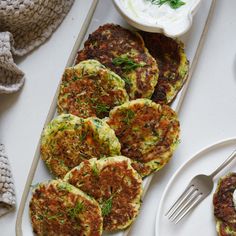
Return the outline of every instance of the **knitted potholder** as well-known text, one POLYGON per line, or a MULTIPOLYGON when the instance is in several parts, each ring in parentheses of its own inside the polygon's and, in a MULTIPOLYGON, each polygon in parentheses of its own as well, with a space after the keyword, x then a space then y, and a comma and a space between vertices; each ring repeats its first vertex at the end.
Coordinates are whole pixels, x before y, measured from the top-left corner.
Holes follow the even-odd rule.
POLYGON ((69 11, 74 1, 75 0, 0 0, 0 93, 10 93, 18 91, 22 86, 24 82, 24 74, 16 65, 13 60, 13 55, 23 56, 24 55, 40 45, 53 33, 69 11))
POLYGON ((4 151, 4 147, 1 143, 0 145, 0 216, 4 215, 5 214, 11 210, 15 208, 16 201, 15 196, 15 192, 14 185, 10 168, 7 156, 6 156, 4 151))

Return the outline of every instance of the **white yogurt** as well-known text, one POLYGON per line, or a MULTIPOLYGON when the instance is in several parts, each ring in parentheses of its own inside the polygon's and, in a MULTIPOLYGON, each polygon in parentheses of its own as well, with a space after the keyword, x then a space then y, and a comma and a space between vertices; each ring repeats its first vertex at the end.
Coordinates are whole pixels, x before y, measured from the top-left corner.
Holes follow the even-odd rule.
POLYGON ((233 199, 235 211, 236 211, 236 188, 233 194, 233 199))
POLYGON ((120 0, 129 14, 139 20, 141 20, 145 23, 160 26, 168 24, 177 23, 188 16, 189 13, 198 0, 182 0, 186 4, 176 9, 171 8, 169 4, 167 3, 160 6, 155 4, 153 4, 149 1, 145 0, 120 0))

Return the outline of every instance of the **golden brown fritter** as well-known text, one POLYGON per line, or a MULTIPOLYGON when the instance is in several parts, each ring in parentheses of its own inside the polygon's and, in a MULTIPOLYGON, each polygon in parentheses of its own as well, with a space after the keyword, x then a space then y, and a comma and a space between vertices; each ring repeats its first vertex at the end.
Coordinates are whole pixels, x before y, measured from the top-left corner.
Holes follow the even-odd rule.
POLYGON ((217 226, 217 231, 219 236, 232 236, 236 235, 236 212, 234 203, 233 198, 233 194, 236 189, 236 173, 230 173, 219 180, 216 192, 215 193, 213 199, 214 210, 214 214, 216 218, 217 226))
POLYGON ((95 157, 100 158, 108 156, 120 155, 120 144, 114 132, 106 123, 106 122, 97 118, 90 118, 84 119, 71 115, 64 114, 57 117, 46 126, 42 134, 41 147, 41 155, 49 169, 55 176, 62 178, 67 172, 81 163, 81 162, 95 157))
POLYGON ((159 75, 158 82, 155 88, 154 94, 152 96, 152 100, 158 103, 166 104, 170 104, 176 96, 180 90, 187 79, 188 75, 189 66, 189 62, 184 51, 184 46, 182 42, 178 40, 170 38, 162 34, 158 33, 154 33, 142 32, 140 30, 139 34, 140 33, 143 38, 145 45, 148 49, 150 53, 156 60, 158 64, 159 71, 159 75))
POLYGON ((72 170, 65 176, 64 180, 77 187, 96 199, 100 204, 104 221, 103 220, 104 229, 110 231, 127 228, 130 225, 138 214, 141 202, 142 185, 142 180, 138 173, 132 168, 130 159, 122 156, 117 156, 115 157, 111 157, 98 160, 94 159, 89 160, 82 163, 77 167, 72 170))
POLYGON ((84 49, 78 52, 76 61, 78 63, 84 60, 91 59, 97 60, 120 76, 126 83, 126 89, 131 99, 140 98, 150 98, 152 95, 158 79, 158 67, 156 61, 149 53, 145 46, 141 36, 137 33, 132 32, 129 30, 125 29, 118 25, 110 24, 106 24, 99 27, 96 31, 91 34, 84 45, 84 49))
POLYGON ((101 209, 96 201, 88 196, 80 190, 69 184, 60 180, 52 180, 52 181, 39 184, 39 186, 34 190, 32 198, 30 202, 30 213, 33 230, 36 235, 43 236, 47 235, 48 236, 99 236, 102 234, 103 220, 101 214, 101 209))
POLYGON ((115 107, 110 113, 109 118, 107 122, 112 129, 113 129, 121 144, 121 154, 130 158, 134 161, 132 165, 143 177, 163 167, 170 159, 175 149, 179 139, 179 133, 180 131, 179 122, 176 114, 169 106, 157 104, 148 99, 138 99, 133 101, 125 103, 123 105, 115 107))
POLYGON ((58 99, 58 113, 69 113, 81 117, 81 118, 94 117, 104 118, 104 117, 108 116, 110 110, 115 106, 120 105, 129 100, 128 95, 125 89, 125 84, 123 80, 117 75, 108 69, 96 60, 87 60, 81 62, 73 67, 66 68, 61 82, 59 94, 58 99))

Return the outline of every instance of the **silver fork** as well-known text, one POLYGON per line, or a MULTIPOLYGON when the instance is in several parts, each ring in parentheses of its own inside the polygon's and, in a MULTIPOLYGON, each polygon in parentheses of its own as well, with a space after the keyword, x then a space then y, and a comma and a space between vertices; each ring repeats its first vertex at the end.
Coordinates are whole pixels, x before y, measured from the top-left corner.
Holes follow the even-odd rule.
POLYGON ((211 174, 209 175, 205 175, 201 174, 194 177, 190 182, 184 191, 176 201, 170 208, 165 215, 169 219, 176 224, 191 210, 195 207, 210 194, 212 190, 214 185, 213 178, 224 168, 233 160, 235 159, 236 155, 236 150, 211 174))

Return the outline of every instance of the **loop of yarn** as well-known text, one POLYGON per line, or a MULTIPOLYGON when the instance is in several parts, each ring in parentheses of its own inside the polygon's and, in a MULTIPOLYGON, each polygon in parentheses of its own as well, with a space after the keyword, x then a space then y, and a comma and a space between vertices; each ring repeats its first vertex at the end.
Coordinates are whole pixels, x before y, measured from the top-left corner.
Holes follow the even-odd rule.
POLYGON ((24 74, 16 65, 13 60, 13 55, 22 56, 26 54, 45 42, 56 29, 62 21, 70 9, 74 1, 75 0, 4 0, 0 0, 0 93, 12 93, 17 91, 24 85, 24 74))
POLYGON ((7 156, 5 154, 4 147, 1 143, 0 146, 0 216, 1 216, 5 214, 11 210, 15 208, 16 201, 14 185, 10 167, 7 156))

